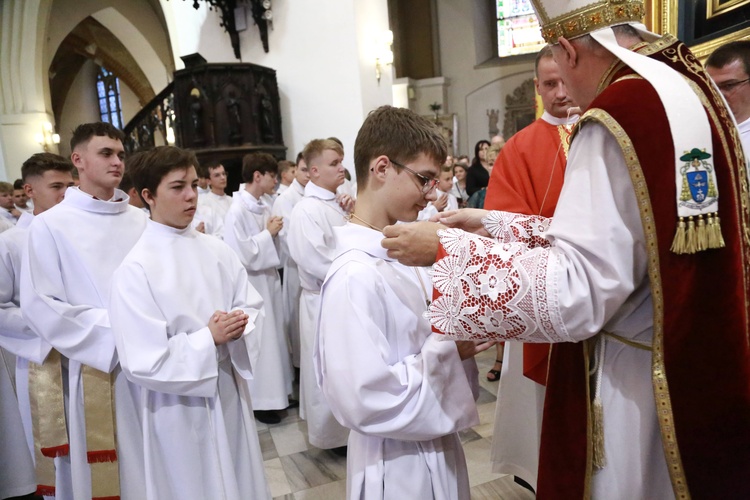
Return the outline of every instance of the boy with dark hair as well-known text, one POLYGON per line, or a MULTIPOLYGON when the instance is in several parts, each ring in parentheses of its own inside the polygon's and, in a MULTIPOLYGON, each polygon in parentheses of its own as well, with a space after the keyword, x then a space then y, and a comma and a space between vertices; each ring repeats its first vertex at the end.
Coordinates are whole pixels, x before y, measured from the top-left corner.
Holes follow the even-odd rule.
POLYGON ((21 214, 21 212, 15 208, 13 197, 13 185, 7 182, 0 182, 0 221, 6 223, 1 227, 8 229, 17 223, 17 221, 21 214))
POLYGON ((283 160, 278 162, 278 175, 279 183, 276 192, 277 195, 282 194, 291 184, 295 178, 296 172, 296 165, 289 161, 283 160))
POLYGON ((21 212, 33 213, 33 202, 29 203, 29 198, 24 189, 24 183, 22 179, 16 179, 13 184, 13 197, 15 208, 21 212))
POLYGON ((246 385, 255 369, 259 338, 253 329, 261 313, 262 300, 248 283, 242 265, 227 246, 190 228, 197 201, 196 159, 193 153, 167 145, 146 152, 131 170, 135 187, 149 206, 151 217, 143 234, 114 274, 110 304, 111 321, 123 372, 137 403, 138 426, 130 428, 129 438, 138 443, 122 453, 140 464, 140 468, 123 471, 122 483, 144 481, 145 500, 177 498, 223 498, 232 499, 269 498, 256 429, 250 414, 252 406, 246 385), (196 261, 215 270, 210 273, 194 273, 196 261))
MULTIPOLYGON (((40 446, 53 450, 52 455, 61 459, 56 487, 72 485, 74 499, 121 495, 122 499, 143 498, 140 482, 119 482, 119 471, 138 466, 118 459, 118 454, 131 446, 129 422, 134 422, 133 401, 127 383, 120 371, 107 306, 113 272, 140 236, 146 224, 146 214, 128 204, 128 195, 117 189, 122 177, 124 151, 121 132, 107 123, 81 124, 73 133, 71 159, 80 176, 80 186, 68 189, 62 202, 36 217, 30 227, 21 273, 21 300, 24 317, 32 329, 54 348, 38 377, 30 375, 30 383, 56 380, 50 390, 61 391, 64 383, 67 397, 64 412, 45 407, 45 422, 50 425, 41 435, 44 439, 40 446), (62 368, 67 368, 67 378, 59 378, 62 368)), ((52 404, 46 399, 41 399, 42 405, 52 404)))
POLYGON ((284 327, 290 346, 293 366, 298 369, 300 365, 300 339, 299 310, 301 290, 300 285, 299 271, 297 265, 290 255, 287 239, 292 212, 295 206, 304 196, 305 187, 310 180, 309 171, 301 151, 296 157, 297 165, 295 171, 295 178, 288 189, 275 199, 272 209, 272 215, 280 217, 288 223, 278 232, 279 251, 283 274, 282 287, 284 319, 284 327))
POLYGON ((328 273, 321 292, 321 313, 316 345, 318 380, 336 418, 351 429, 347 467, 347 498, 415 498, 466 499, 470 498, 468 473, 458 432, 479 422, 469 376, 476 382, 476 363, 461 364, 492 344, 440 342, 423 315, 431 298, 430 278, 425 269, 407 267, 388 257, 381 244, 383 227, 401 221, 412 222, 429 201, 434 201, 437 177, 446 156, 446 143, 434 124, 408 110, 384 106, 370 113, 359 132, 355 145, 355 165, 358 183, 358 202, 348 224, 334 228, 337 255, 328 273))
POLYGON ((292 392, 292 372, 286 339, 284 334, 281 284, 277 270, 280 264, 276 238, 283 225, 282 218, 271 215, 271 208, 265 195, 272 194, 275 186, 277 169, 277 162, 271 155, 264 153, 247 154, 243 159, 242 176, 245 186, 234 199, 225 221, 224 241, 235 251, 246 271, 248 279, 265 301, 265 316, 256 325, 260 339, 261 351, 253 380, 249 384, 256 418, 263 423, 279 423, 281 418, 276 411, 289 407, 288 395, 292 392))
MULTIPOLYGON (((227 185, 227 174, 223 165, 217 162, 212 162, 206 165, 209 180, 208 183, 210 190, 207 194, 201 196, 200 203, 209 207, 218 219, 223 222, 232 203, 232 197, 228 196, 225 192, 227 185)), ((223 226, 212 232, 215 236, 223 238, 223 226)))
MULTIPOLYGON (((73 184, 71 172, 72 164, 60 156, 50 153, 37 153, 26 160, 22 166, 21 186, 31 200, 35 201, 33 213, 23 212, 15 227, 0 235, 0 283, 4 284, 0 289, 0 345, 15 357, 15 367, 11 357, 0 356, 0 419, 3 445, 0 449, 0 462, 9 468, 0 480, 0 498, 36 492, 38 485, 54 485, 54 469, 53 460, 42 455, 39 444, 34 442, 34 433, 44 412, 33 412, 29 396, 28 369, 35 369, 35 364, 43 364, 52 347, 32 331, 23 319, 20 304, 20 275, 22 255, 27 242, 29 225, 34 217, 62 201, 66 189, 73 184), (15 388, 8 376, 15 368, 15 388), (38 465, 36 475, 34 463, 38 465)), ((57 395, 62 399, 62 390, 58 387, 57 395)))

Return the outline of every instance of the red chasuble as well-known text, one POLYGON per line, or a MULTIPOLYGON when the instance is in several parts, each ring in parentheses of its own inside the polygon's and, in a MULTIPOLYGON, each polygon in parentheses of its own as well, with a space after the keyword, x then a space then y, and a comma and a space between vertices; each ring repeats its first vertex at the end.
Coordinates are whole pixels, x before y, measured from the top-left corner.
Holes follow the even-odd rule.
MULTIPOLYGON (((682 43, 669 35, 654 43, 638 48, 638 52, 664 62, 688 78, 699 89, 712 127, 714 155, 712 159, 718 182, 720 219, 725 248, 678 255, 670 251, 677 224, 675 162, 672 139, 664 109, 653 87, 627 67, 617 66, 604 79, 601 92, 581 119, 580 128, 592 120, 605 126, 620 142, 635 186, 649 250, 649 273, 654 311, 652 378, 663 447, 676 498, 750 498, 750 360, 748 314, 750 252, 746 171, 738 134, 702 66, 682 43)), ((585 344, 555 344, 551 354, 543 424, 538 493, 540 499, 586 499, 592 472, 591 426, 585 344)))
MULTIPOLYGON (((513 135, 500 151, 492 171, 484 206, 487 210, 498 210, 528 215, 539 215, 552 218, 562 188, 567 157, 569 133, 564 126, 553 125, 539 118, 530 125, 513 135)), ((526 343, 523 347, 523 374, 541 385, 546 385, 549 344, 536 344, 526 343)))

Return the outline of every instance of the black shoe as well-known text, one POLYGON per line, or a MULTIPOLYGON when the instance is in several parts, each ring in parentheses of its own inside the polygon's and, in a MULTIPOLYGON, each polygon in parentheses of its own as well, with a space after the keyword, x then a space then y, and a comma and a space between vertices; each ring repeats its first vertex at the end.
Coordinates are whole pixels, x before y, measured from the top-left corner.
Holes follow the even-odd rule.
POLYGON ((267 424, 277 424, 281 422, 281 418, 277 412, 272 410, 258 410, 253 412, 255 417, 258 421, 267 424))
POLYGON ((288 400, 288 404, 287 409, 298 408, 299 406, 299 401, 295 399, 289 398, 288 400))
POLYGON ((521 478, 517 476, 513 476, 514 478, 514 482, 535 494, 535 492, 531 485, 521 478))
POLYGON ((334 454, 340 457, 347 457, 347 446, 340 446, 342 447, 333 448, 328 451, 330 451, 334 454))

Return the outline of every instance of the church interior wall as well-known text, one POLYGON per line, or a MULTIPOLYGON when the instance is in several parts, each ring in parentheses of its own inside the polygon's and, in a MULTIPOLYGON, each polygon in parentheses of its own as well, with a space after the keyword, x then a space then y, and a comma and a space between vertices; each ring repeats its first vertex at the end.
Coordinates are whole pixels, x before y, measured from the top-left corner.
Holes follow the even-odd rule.
MULTIPOLYGON (((477 60, 477 50, 474 39, 481 34, 476 32, 474 15, 477 2, 488 3, 488 0, 437 0, 437 6, 439 29, 439 41, 442 76, 449 79, 447 108, 442 113, 456 113, 458 118, 459 152, 472 156, 475 143, 482 139, 489 139, 487 110, 498 109, 504 110, 506 97, 524 80, 533 77, 533 56, 524 60, 509 60, 486 63, 477 60)), ((499 127, 502 131, 502 121, 503 113, 501 110, 499 127)))

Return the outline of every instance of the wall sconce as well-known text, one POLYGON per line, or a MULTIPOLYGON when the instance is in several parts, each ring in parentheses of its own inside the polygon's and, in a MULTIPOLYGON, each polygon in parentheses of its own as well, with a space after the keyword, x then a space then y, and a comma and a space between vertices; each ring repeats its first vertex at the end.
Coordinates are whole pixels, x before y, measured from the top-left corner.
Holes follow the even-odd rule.
POLYGON ((36 142, 40 144, 43 148, 45 152, 49 152, 50 148, 53 144, 56 145, 60 143, 60 138, 59 134, 55 133, 52 124, 49 122, 45 122, 42 127, 42 132, 35 134, 35 138, 36 142))
POLYGON ((394 55, 392 50, 393 38, 393 32, 387 29, 381 36, 376 45, 375 72, 377 81, 379 86, 382 75, 383 65, 391 65, 394 59, 394 55))
POLYGON ((168 145, 173 146, 175 145, 176 139, 173 127, 169 125, 166 130, 166 138, 168 145))

